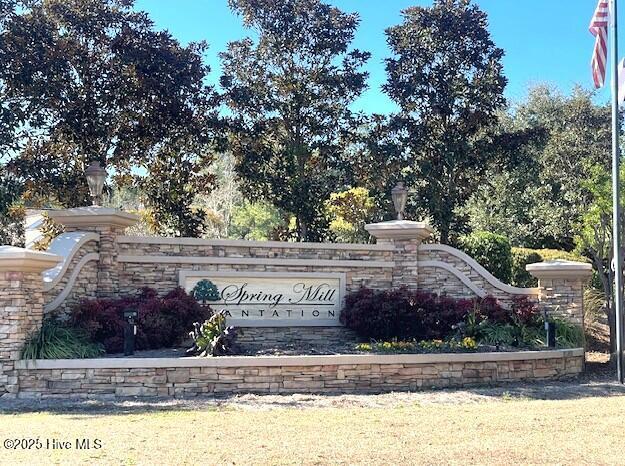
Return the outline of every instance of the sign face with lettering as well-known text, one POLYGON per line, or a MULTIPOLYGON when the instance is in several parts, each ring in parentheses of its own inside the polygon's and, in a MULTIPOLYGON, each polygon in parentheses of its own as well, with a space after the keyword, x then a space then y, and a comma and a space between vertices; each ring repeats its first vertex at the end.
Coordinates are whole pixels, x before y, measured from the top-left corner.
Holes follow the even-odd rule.
POLYGON ((190 293, 195 289, 200 291, 198 295, 206 298, 206 302, 215 310, 224 311, 229 325, 266 327, 279 326, 340 326, 339 318, 345 291, 345 273, 258 272, 188 271, 179 271, 180 286, 190 293))

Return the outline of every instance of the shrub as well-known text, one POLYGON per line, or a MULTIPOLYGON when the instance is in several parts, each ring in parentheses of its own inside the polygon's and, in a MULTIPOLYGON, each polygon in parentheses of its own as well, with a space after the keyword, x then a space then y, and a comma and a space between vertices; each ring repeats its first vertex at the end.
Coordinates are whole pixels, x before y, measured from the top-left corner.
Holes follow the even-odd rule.
POLYGON ((231 326, 226 327, 226 316, 222 311, 214 314, 207 320, 201 324, 196 321, 193 325, 193 331, 189 334, 192 338, 194 342, 193 346, 186 351, 186 355, 207 356, 218 356, 228 354, 232 352, 237 336, 238 331, 235 327, 231 326))
POLYGON ((60 359, 93 358, 98 357, 104 353, 104 348, 101 344, 92 342, 89 338, 86 332, 79 329, 69 327, 53 318, 49 318, 44 320, 39 331, 30 336, 22 352, 22 359, 60 359))
POLYGON ((137 350, 171 347, 181 342, 194 322, 202 321, 210 315, 210 310, 202 308, 193 297, 189 296, 182 288, 177 288, 162 297, 158 297, 156 290, 145 288, 136 296, 123 297, 118 299, 100 299, 84 301, 72 310, 71 322, 74 327, 84 330, 92 340, 103 344, 107 352, 112 353, 123 351, 123 334, 124 324, 123 313, 127 308, 136 309, 138 313, 137 324, 136 346, 137 350))
POLYGON ((493 298, 471 300, 467 299, 456 299, 431 293, 409 290, 405 288, 379 291, 363 288, 357 291, 348 295, 340 319, 345 326, 354 330, 362 337, 383 340, 391 340, 395 338, 401 340, 424 340, 445 338, 453 332, 458 323, 463 322, 468 313, 475 312, 499 319, 508 314, 493 298))
POLYGON ((460 248, 466 253, 473 258, 497 278, 505 283, 509 283, 511 274, 512 264, 511 246, 507 238, 501 235, 489 232, 479 231, 460 238, 459 243, 460 248))

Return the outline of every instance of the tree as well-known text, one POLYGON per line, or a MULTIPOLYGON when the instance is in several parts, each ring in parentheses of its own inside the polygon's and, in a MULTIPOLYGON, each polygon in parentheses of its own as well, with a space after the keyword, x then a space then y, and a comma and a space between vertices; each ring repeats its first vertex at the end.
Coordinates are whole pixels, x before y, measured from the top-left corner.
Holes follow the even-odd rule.
POLYGON ((22 185, 13 177, 7 174, 0 165, 0 245, 5 245, 24 246, 24 227, 25 211, 23 207, 19 202, 22 190, 22 185))
POLYGON ((200 237, 205 229, 206 213, 193 205, 198 192, 205 192, 213 185, 214 175, 205 169, 200 168, 196 154, 188 154, 183 148, 177 147, 173 141, 167 145, 163 146, 159 154, 150 166, 150 176, 146 177, 140 184, 145 200, 154 220, 157 233, 167 236, 200 237))
MULTIPOLYGON (((578 249, 591 257, 605 295, 606 304, 605 308, 607 313, 610 330, 611 353, 614 354, 616 347, 616 316, 614 306, 614 272, 611 262, 613 257, 612 200, 612 183, 611 172, 600 166, 595 166, 591 170, 591 176, 587 179, 580 182, 590 192, 592 199, 582 216, 581 228, 577 228, 576 242, 578 249)), ((625 236, 619 241, 622 246, 621 257, 625 257, 625 236)), ((625 193, 621 185, 621 205, 625 200, 625 193)), ((620 224, 625 224, 625 216, 621 212, 620 224)), ((625 169, 621 169, 621 180, 625 175, 625 169)))
POLYGON ((518 105, 509 117, 500 119, 505 131, 526 131, 537 135, 531 143, 524 146, 507 165, 490 169, 488 178, 473 195, 463 210, 468 217, 469 225, 475 230, 489 230, 508 236, 513 245, 540 248, 555 248, 571 250, 575 247, 575 232, 594 196, 586 181, 594 176, 598 166, 606 170, 610 168, 611 119, 609 106, 593 104, 593 93, 576 87, 570 95, 563 95, 547 86, 541 85, 531 89, 527 99, 518 105))
POLYGON ((497 121, 497 112, 505 106, 503 91, 507 81, 503 74, 502 64, 503 50, 495 46, 488 31, 486 14, 468 0, 435 0, 432 7, 412 7, 403 11, 403 23, 386 29, 387 41, 394 56, 386 60, 387 81, 382 88, 401 109, 394 119, 393 125, 400 135, 404 157, 410 170, 407 174, 407 182, 421 205, 428 213, 439 233, 442 242, 447 243, 463 229, 462 219, 455 217, 455 209, 466 201, 483 180, 487 169, 498 157, 504 139, 490 130, 497 121))
POLYGON ((210 301, 212 302, 220 300, 220 294, 217 286, 213 284, 210 280, 204 279, 198 282, 194 287, 192 291, 192 296, 198 301, 202 302, 202 304, 206 304, 206 301, 210 301))
POLYGON ((359 21, 357 14, 347 14, 318 0, 230 0, 230 7, 243 17, 244 26, 255 30, 257 41, 248 38, 230 43, 226 52, 221 54, 224 72, 221 81, 232 116, 230 147, 237 162, 237 169, 242 181, 241 191, 250 200, 264 199, 296 218, 298 241, 322 239, 327 227, 323 214, 323 202, 337 185, 339 175, 333 164, 341 157, 341 131, 349 122, 349 106, 365 88, 367 75, 361 68, 370 54, 359 50, 348 51, 359 21))
POLYGON ((282 239, 280 233, 287 228, 283 213, 269 203, 265 202, 250 203, 249 201, 245 201, 233 210, 230 232, 230 236, 236 238, 261 241, 282 239))
POLYGON ((336 193, 332 193, 325 204, 327 215, 329 219, 330 231, 338 242, 359 243, 366 243, 371 241, 371 237, 365 229, 365 224, 372 219, 374 208, 374 200, 370 197, 367 189, 360 187, 356 187, 348 190, 336 193))
MULTIPOLYGON (((213 90, 203 83, 209 70, 203 61, 204 43, 192 43, 184 47, 166 31, 155 31, 152 22, 145 13, 133 11, 133 0, 36 0, 8 2, 3 0, 0 29, 0 148, 10 155, 6 167, 25 183, 24 198, 35 203, 54 203, 64 206, 83 205, 88 202, 88 192, 83 172, 90 161, 97 160, 109 168, 117 183, 128 184, 139 167, 147 170, 149 177, 160 182, 170 174, 178 176, 183 168, 174 164, 153 162, 171 155, 173 148, 194 167, 206 165, 205 148, 214 142, 219 127, 216 110, 217 102, 213 90), (165 167, 169 173, 157 172, 165 167)), ((210 183, 195 186, 203 192, 210 190, 210 183)), ((168 215, 178 216, 178 210, 172 209, 168 215)))

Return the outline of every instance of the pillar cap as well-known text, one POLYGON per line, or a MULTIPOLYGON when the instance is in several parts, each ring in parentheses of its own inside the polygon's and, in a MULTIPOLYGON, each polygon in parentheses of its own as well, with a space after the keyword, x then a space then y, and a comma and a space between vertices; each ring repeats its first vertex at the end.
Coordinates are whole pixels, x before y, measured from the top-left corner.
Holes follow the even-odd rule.
POLYGON ((39 273, 56 266, 58 263, 62 261, 62 257, 54 254, 5 245, 0 247, 0 272, 30 272, 39 273))
POLYGON ((564 260, 551 260, 553 261, 540 262, 526 265, 526 269, 530 274, 539 279, 544 278, 578 278, 582 279, 590 277, 592 274, 592 265, 588 263, 564 260))
POLYGON ((406 220, 395 220, 377 223, 368 224, 364 227, 368 233, 377 239, 412 239, 423 240, 428 238, 433 234, 434 230, 430 225, 425 222, 418 222, 406 220))
POLYGON ((117 209, 97 206, 90 206, 60 210, 51 210, 47 212, 47 215, 56 222, 66 227, 85 228, 99 226, 109 226, 117 228, 125 228, 136 224, 141 219, 136 215, 117 209))

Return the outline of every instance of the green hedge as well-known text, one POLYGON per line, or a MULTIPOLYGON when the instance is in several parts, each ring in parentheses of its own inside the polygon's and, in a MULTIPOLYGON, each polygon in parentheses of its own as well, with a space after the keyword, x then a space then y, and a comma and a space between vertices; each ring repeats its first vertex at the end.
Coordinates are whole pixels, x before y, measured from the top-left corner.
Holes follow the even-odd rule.
POLYGON ((489 232, 482 231, 478 231, 460 238, 459 243, 460 248, 485 268, 497 278, 505 283, 509 283, 511 278, 512 262, 512 258, 511 247, 509 241, 505 236, 489 232))
POLYGON ((526 265, 534 263, 559 259, 582 262, 591 262, 588 258, 577 254, 555 249, 540 249, 518 248, 514 247, 512 250, 511 284, 519 287, 533 287, 537 286, 537 279, 529 274, 525 269, 526 265))
POLYGON ((520 287, 537 287, 537 280, 526 271, 526 266, 533 263, 560 259, 581 262, 591 262, 588 258, 575 253, 554 249, 536 249, 512 247, 506 237, 498 234, 482 231, 478 231, 460 238, 457 246, 474 259, 502 282, 511 284, 520 287))

